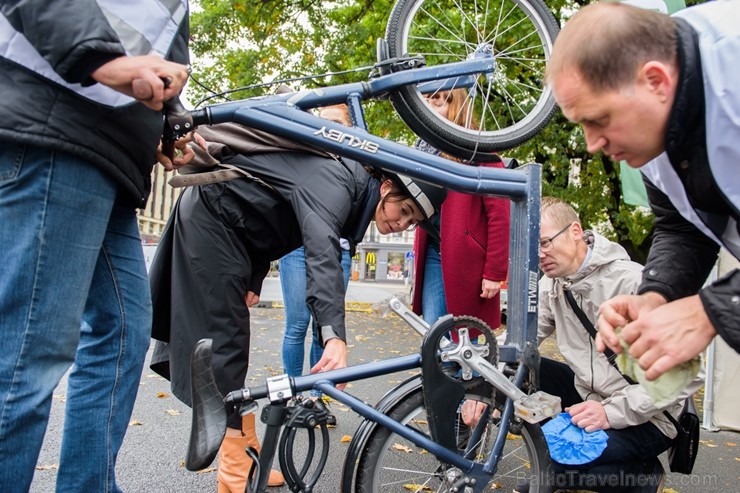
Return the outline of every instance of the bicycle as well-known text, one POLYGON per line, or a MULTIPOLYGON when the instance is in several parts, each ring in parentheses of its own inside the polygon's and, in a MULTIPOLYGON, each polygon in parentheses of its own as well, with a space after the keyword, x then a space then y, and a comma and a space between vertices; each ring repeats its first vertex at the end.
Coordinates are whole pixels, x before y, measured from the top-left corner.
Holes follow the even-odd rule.
MULTIPOLYGON (((555 108, 548 90, 522 91, 518 115, 509 109, 505 124, 497 123, 497 111, 508 106, 494 104, 491 88, 502 80, 496 66, 495 43, 478 42, 465 61, 449 63, 449 52, 437 65, 423 66, 425 58, 404 55, 414 42, 415 20, 427 15, 431 0, 400 0, 388 24, 390 44, 380 40, 375 75, 368 81, 213 105, 191 112, 175 105, 167 116, 168 141, 183 135, 200 125, 234 122, 294 140, 383 169, 404 174, 457 191, 506 197, 512 200, 508 325, 507 341, 499 346, 486 324, 469 317, 443 317, 427 330, 422 322, 397 306, 406 321, 425 334, 420 353, 299 378, 275 377, 262 386, 233 391, 224 400, 212 378, 209 341, 202 341, 192 355, 193 423, 185 466, 194 471, 208 465, 214 458, 225 432, 225 404, 248 411, 258 399, 270 399, 262 414, 267 427, 259 458, 253 450, 256 468, 250 477, 250 491, 265 492, 267 477, 276 452, 291 490, 310 492, 326 462, 328 442, 325 417, 308 403, 293 399, 299 393, 314 387, 366 418, 355 434, 342 475, 342 491, 388 492, 388 483, 399 484, 401 469, 386 466, 398 463, 400 453, 415 460, 415 470, 427 470, 425 482, 413 483, 419 492, 433 484, 441 491, 479 491, 506 481, 514 471, 535 479, 531 491, 546 491, 551 472, 546 443, 537 422, 559 412, 559 399, 536 391, 539 353, 536 345, 540 168, 536 163, 515 170, 466 166, 369 134, 363 115, 362 100, 389 97, 402 119, 431 145, 466 159, 484 159, 489 153, 518 144, 540 130, 555 108), (482 125, 475 131, 436 117, 425 101, 424 94, 465 87, 482 125), (408 380, 388 393, 374 408, 339 390, 333 385, 419 367, 422 375, 408 380), (460 441, 459 406, 464 398, 485 402, 488 410, 464 440, 460 441), (305 110, 338 103, 348 104, 354 125, 349 128, 321 119, 305 110), (305 429, 309 452, 298 469, 292 455, 297 433, 305 429), (323 451, 316 465, 312 466, 316 444, 315 427, 322 431, 323 451), (522 439, 512 445, 510 433, 522 439)), ((541 43, 543 65, 553 39, 554 20, 538 0, 500 3, 514 6, 511 22, 531 21, 541 43)))

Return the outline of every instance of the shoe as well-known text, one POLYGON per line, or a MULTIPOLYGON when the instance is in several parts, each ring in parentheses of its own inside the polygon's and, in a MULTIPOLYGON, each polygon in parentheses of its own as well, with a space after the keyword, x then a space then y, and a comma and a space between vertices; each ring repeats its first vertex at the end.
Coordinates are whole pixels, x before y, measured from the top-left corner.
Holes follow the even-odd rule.
POLYGON ((319 410, 325 412, 327 416, 327 425, 332 426, 336 426, 337 422, 336 416, 331 412, 327 404, 323 399, 319 397, 314 402, 314 407, 319 410))
MULTIPOLYGON (((218 486, 218 493, 243 493, 246 487, 247 477, 254 461, 245 452, 245 448, 252 447, 259 451, 260 447, 256 432, 254 414, 248 414, 242 418, 242 437, 225 437, 219 450, 219 461, 217 478, 218 486)), ((283 474, 276 470, 271 470, 268 480, 268 487, 282 486, 285 482, 283 474)))

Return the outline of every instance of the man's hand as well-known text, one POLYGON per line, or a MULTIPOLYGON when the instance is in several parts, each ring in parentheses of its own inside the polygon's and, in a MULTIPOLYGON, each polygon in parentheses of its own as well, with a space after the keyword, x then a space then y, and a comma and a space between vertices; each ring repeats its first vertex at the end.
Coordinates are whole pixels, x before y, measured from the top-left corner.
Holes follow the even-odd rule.
POLYGON ((488 406, 484 403, 470 399, 466 399, 461 408, 461 416, 464 424, 470 427, 474 427, 478 422, 483 413, 488 406))
MULTIPOLYGON (((322 357, 315 366, 311 368, 310 372, 313 374, 330 370, 344 368, 347 366, 347 358, 346 343, 338 338, 331 339, 326 343, 322 357)), ((341 390, 346 386, 346 382, 335 386, 341 390)))
POLYGON ((162 149, 162 142, 158 145, 156 153, 157 161, 168 171, 173 171, 189 163, 195 157, 195 153, 193 149, 188 143, 195 142, 202 149, 206 150, 206 143, 205 139, 195 132, 192 132, 187 135, 179 139, 175 143, 176 155, 174 159, 170 160, 164 153, 162 149))
POLYGON ((188 66, 168 61, 156 55, 146 55, 144 56, 124 56, 116 58, 100 67, 91 74, 92 78, 98 82, 124 94, 133 97, 153 110, 162 110, 163 102, 179 94, 188 78, 188 66), (165 80, 169 82, 165 88, 165 80))
POLYGON ((625 341, 631 345, 629 352, 631 356, 638 360, 639 367, 643 369, 648 380, 653 380, 672 368, 693 358, 702 352, 716 335, 716 331, 707 316, 698 294, 665 304, 645 313, 641 313, 639 318, 623 327, 621 334, 625 341))
POLYGON ((258 304, 260 299, 258 295, 251 291, 249 291, 245 297, 245 302, 248 308, 250 308, 258 304))
POLYGON ((620 295, 606 301, 600 305, 597 323, 598 333, 596 339, 596 349, 602 352, 608 347, 617 354, 621 353, 622 348, 616 333, 616 328, 626 326, 631 320, 638 320, 641 315, 667 302, 664 298, 656 293, 646 293, 642 295, 620 295))
POLYGON ((603 406, 599 401, 588 400, 574 405, 564 410, 571 415, 571 422, 575 425, 583 429, 587 432, 593 432, 599 430, 606 430, 610 428, 610 424, 603 406))

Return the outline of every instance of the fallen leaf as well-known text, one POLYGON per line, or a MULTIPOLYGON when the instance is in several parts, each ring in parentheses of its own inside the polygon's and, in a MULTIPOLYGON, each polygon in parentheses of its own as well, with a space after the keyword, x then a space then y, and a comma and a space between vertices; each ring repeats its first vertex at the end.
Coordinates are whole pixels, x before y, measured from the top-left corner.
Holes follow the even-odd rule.
POLYGON ((403 487, 404 489, 417 492, 420 491, 431 491, 433 490, 429 487, 424 485, 420 485, 411 483, 409 484, 404 484, 403 487))
POLYGON ((142 426, 143 424, 143 423, 135 419, 129 422, 129 426, 142 426))
POLYGON ((395 450, 396 450, 409 453, 413 451, 412 450, 410 447, 398 444, 395 444, 391 447, 395 450))
POLYGON ((156 397, 161 399, 170 397, 169 393, 161 391, 159 391, 158 393, 157 391, 156 397))
POLYGON ((728 447, 735 447, 738 445, 734 442, 727 442, 724 444, 728 447))
POLYGON ((169 410, 165 410, 165 413, 172 416, 176 416, 181 415, 181 411, 174 409, 167 409, 169 410))
POLYGON ((346 443, 351 442, 352 438, 352 436, 350 435, 345 435, 340 438, 340 442, 342 443, 346 443))
POLYGON ((59 465, 55 463, 56 464, 42 465, 38 465, 36 466, 36 470, 57 470, 59 467, 59 465))
POLYGON ((201 470, 197 471, 196 470, 196 474, 200 474, 211 473, 217 471, 217 468, 215 467, 209 467, 201 470))

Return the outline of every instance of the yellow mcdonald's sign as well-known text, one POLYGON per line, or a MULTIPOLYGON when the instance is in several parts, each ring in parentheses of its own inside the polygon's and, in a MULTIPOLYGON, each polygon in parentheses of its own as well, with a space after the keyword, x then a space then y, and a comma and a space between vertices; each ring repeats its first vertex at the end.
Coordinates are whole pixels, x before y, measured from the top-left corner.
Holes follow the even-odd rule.
POLYGON ((376 254, 373 252, 367 252, 365 260, 366 264, 375 264, 376 262, 376 254))

